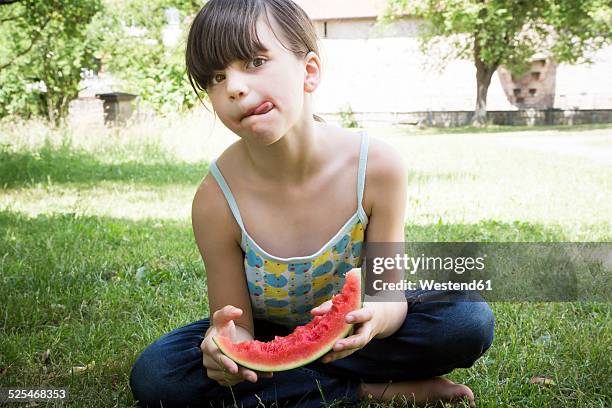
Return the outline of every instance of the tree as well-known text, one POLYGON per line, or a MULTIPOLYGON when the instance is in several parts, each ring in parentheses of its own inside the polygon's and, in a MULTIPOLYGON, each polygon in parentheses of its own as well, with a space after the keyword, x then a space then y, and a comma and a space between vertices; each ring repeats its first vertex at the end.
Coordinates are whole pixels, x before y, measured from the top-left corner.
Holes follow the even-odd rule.
POLYGON ((97 30, 106 33, 99 54, 103 63, 122 83, 122 89, 139 95, 145 106, 159 113, 166 113, 187 110, 194 106, 197 100, 187 80, 185 66, 185 40, 188 27, 188 20, 196 14, 203 4, 201 0, 103 0, 106 7, 106 13, 100 14, 96 22, 97 30), (163 39, 163 31, 167 24, 166 11, 172 7, 179 13, 181 36, 177 45, 165 45, 163 39))
POLYGON ((56 125, 67 116, 69 102, 77 96, 83 68, 90 69, 95 66, 94 53, 98 37, 88 30, 92 18, 101 8, 100 0, 0 0, 0 117, 9 115, 34 116, 45 116, 56 125))
MULTIPOLYGON (((166 24, 166 9, 175 7, 183 18, 193 16, 203 4, 198 0, 0 0, 0 116, 19 115, 23 117, 44 116, 57 124, 67 116, 70 101, 78 96, 83 69, 97 69, 100 61, 121 81, 121 90, 140 95, 144 104, 161 113, 191 108, 197 99, 187 82, 184 61, 184 39, 172 48, 163 45, 163 31, 166 24)), ((185 21, 181 27, 185 38, 187 26, 185 21)))
POLYGON ((428 23, 421 34, 421 43, 424 51, 445 41, 450 45, 443 59, 456 58, 473 59, 476 68, 477 94, 475 110, 472 123, 481 126, 486 124, 486 103, 488 90, 492 76, 501 64, 516 74, 523 72, 536 52, 548 52, 556 62, 578 63, 589 62, 589 53, 610 43, 612 14, 608 0, 542 0, 538 1, 524 0, 387 0, 387 10, 384 17, 384 21, 393 21, 404 13, 423 17, 428 23))

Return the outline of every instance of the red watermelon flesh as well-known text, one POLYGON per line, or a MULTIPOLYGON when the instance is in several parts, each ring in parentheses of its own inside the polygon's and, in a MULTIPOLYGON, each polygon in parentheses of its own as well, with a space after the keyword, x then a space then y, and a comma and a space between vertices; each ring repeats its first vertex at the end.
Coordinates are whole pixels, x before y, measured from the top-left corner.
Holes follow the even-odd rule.
POLYGON ((213 337, 214 342, 224 354, 240 365, 254 370, 267 372, 288 370, 305 365, 321 357, 331 349, 336 341, 347 336, 354 325, 346 323, 346 314, 361 307, 361 274, 359 269, 354 269, 346 274, 345 283, 341 292, 332 298, 332 307, 326 314, 314 317, 308 324, 296 327, 292 333, 284 337, 276 336, 274 340, 267 342, 252 340, 235 344, 227 337, 219 335, 213 337))

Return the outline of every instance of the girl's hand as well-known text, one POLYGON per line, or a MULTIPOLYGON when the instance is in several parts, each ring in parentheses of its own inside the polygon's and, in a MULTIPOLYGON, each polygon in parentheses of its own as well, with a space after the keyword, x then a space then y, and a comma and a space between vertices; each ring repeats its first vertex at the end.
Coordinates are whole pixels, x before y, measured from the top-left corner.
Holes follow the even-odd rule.
POLYGON ((220 351, 212 339, 217 334, 229 337, 232 341, 236 341, 236 327, 233 320, 237 318, 242 314, 242 310, 228 304, 214 313, 212 320, 213 327, 205 337, 200 346, 203 353, 203 364, 206 368, 208 377, 223 386, 232 386, 245 380, 255 383, 258 379, 258 374, 262 377, 272 377, 272 373, 257 373, 252 370, 239 366, 232 360, 220 351))
MULTIPOLYGON (((322 363, 327 363, 347 356, 362 348, 370 342, 380 331, 380 313, 376 313, 377 309, 373 304, 364 304, 363 308, 352 311, 346 315, 346 323, 355 324, 353 335, 343 339, 339 340, 333 345, 333 349, 321 358, 322 363)), ((326 314, 330 309, 332 304, 331 299, 317 307, 312 309, 311 312, 314 316, 326 314)))

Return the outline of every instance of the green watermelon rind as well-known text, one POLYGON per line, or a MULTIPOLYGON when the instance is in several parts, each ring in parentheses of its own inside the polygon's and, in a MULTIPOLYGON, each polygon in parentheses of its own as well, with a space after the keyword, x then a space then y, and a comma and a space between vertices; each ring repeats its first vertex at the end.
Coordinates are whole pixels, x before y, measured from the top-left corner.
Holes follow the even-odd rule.
POLYGON ((331 341, 317 353, 311 356, 293 363, 284 365, 275 364, 270 366, 253 364, 249 362, 231 355, 230 351, 225 349, 221 341, 217 339, 217 336, 213 336, 213 340, 219 349, 227 356, 241 366, 257 371, 266 372, 273 372, 284 371, 300 367, 308 364, 316 360, 324 355, 332 349, 336 341, 346 337, 355 325, 347 323, 347 328, 342 331, 340 335, 331 341))
MULTIPOLYGON (((277 364, 265 365, 255 364, 232 355, 231 351, 225 348, 223 342, 220 338, 225 336, 213 336, 213 340, 221 352, 238 364, 242 366, 256 371, 269 372, 273 372, 284 371, 300 367, 308 364, 320 358, 332 349, 335 342, 348 336, 353 330, 354 324, 345 323, 345 328, 336 337, 314 354, 301 360, 297 360, 289 364, 281 365, 277 364)), ((359 283, 358 307, 354 310, 361 308, 363 305, 363 291, 362 276, 360 276, 358 281, 359 283)))

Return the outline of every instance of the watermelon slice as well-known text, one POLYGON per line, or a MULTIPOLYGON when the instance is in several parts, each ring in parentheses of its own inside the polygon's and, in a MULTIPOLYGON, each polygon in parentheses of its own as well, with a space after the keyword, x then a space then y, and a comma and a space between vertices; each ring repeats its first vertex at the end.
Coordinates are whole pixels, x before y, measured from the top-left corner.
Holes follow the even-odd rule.
POLYGON ((351 331, 354 325, 346 323, 345 317, 348 313, 361 307, 362 301, 362 283, 360 269, 354 269, 346 274, 342 292, 332 297, 332 307, 326 314, 316 316, 306 325, 296 327, 292 333, 284 337, 275 336, 274 340, 267 342, 252 340, 235 344, 226 336, 219 335, 213 336, 213 341, 223 353, 238 364, 254 370, 269 372, 288 370, 305 365, 321 357, 331 349, 336 341, 347 336, 351 331))

